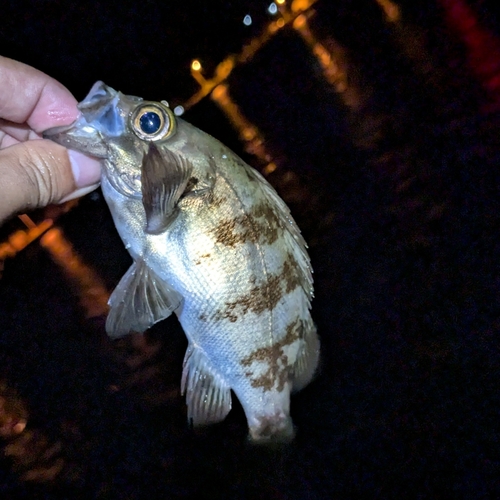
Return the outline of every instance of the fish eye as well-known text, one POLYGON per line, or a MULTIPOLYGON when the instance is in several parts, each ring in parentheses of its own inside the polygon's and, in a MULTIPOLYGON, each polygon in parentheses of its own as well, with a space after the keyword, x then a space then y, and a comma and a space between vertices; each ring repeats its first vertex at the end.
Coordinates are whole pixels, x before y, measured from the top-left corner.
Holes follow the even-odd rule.
POLYGON ((175 126, 175 118, 172 111, 167 107, 159 103, 142 103, 133 113, 131 119, 131 126, 135 134, 141 139, 151 141, 155 141, 169 137, 173 133, 175 126))
POLYGON ((148 111, 140 115, 139 121, 139 125, 143 133, 149 135, 154 134, 161 128, 162 122, 161 116, 157 113, 153 111, 148 111))

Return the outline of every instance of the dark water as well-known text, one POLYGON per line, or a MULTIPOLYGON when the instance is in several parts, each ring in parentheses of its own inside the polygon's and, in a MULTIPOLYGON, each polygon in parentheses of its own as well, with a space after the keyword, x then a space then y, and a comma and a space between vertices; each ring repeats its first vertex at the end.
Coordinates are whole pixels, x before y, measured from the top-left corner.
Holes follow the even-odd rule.
MULTIPOLYGON (((144 336, 113 343, 105 338, 102 315, 88 320, 76 285, 36 242, 5 264, 0 288, 0 403, 12 422, 27 418, 27 427, 20 435, 7 434, 1 443, 6 454, 0 463, 0 498, 97 498, 101 499, 184 498, 216 499, 437 498, 494 498, 500 495, 499 411, 500 173, 499 97, 475 65, 439 3, 402 1, 403 23, 389 25, 374 1, 318 2, 311 29, 329 50, 343 49, 348 91, 339 93, 325 80, 320 65, 294 30, 285 30, 230 76, 229 91, 247 118, 258 126, 279 168, 268 177, 289 205, 310 246, 316 286, 313 314, 322 340, 322 364, 315 381, 291 401, 298 436, 289 447, 262 449, 247 444, 244 414, 237 404, 224 423, 197 432, 187 428, 184 403, 178 392, 185 341, 179 325, 171 318, 144 336)), ((59 78, 81 99, 97 78, 128 93, 181 102, 197 89, 189 75, 189 61, 197 56, 211 68, 265 23, 267 3, 213 2, 211 8, 189 1, 182 8, 149 2, 95 3, 92 9, 62 1, 11 3, 0 26, 1 53, 27 62, 59 78), (257 25, 246 33, 240 25, 245 12, 252 11, 257 25)), ((57 221, 82 261, 92 268, 110 291, 130 264, 100 194, 94 194, 57 221)), ((244 150, 220 109, 207 99, 188 112, 185 118, 222 140, 258 168, 263 165, 244 150)), ((489 14, 491 2, 470 2, 481 27, 494 36, 500 33, 498 19, 489 14)), ((0 230, 3 237, 21 224, 13 220, 0 230)))

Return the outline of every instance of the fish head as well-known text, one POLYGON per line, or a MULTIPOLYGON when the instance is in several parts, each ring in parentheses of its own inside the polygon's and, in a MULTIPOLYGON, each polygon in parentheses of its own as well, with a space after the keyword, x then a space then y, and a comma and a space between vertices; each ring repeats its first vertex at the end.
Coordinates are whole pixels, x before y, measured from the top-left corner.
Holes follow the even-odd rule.
POLYGON ((53 128, 44 132, 44 137, 52 140, 68 148, 77 150, 103 160, 103 174, 118 193, 127 197, 142 199, 147 219, 147 232, 156 234, 165 230, 175 215, 178 201, 188 186, 190 175, 194 168, 194 162, 189 158, 199 152, 190 149, 190 132, 197 129, 184 122, 178 135, 178 120, 166 102, 146 101, 139 97, 125 95, 100 82, 96 82, 83 101, 78 104, 81 115, 72 125, 53 128))

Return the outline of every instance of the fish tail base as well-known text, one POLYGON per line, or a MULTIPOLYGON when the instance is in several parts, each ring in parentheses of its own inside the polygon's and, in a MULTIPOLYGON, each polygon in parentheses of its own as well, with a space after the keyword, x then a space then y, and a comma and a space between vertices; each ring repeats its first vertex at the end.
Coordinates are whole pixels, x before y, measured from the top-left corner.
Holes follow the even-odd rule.
POLYGON ((249 430, 249 438, 252 443, 256 444, 285 443, 292 441, 295 435, 295 429, 291 417, 283 413, 279 413, 274 415, 266 415, 252 419, 254 422, 250 423, 249 430))

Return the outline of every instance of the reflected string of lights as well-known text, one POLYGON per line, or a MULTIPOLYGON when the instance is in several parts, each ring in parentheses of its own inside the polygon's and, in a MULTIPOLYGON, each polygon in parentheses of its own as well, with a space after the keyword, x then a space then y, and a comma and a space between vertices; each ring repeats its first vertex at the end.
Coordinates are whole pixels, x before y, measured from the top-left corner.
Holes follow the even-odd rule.
POLYGON ((281 29, 293 23, 296 18, 306 12, 311 11, 313 6, 317 0, 293 0, 289 7, 285 0, 280 0, 270 5, 276 5, 276 15, 279 11, 279 17, 268 24, 261 34, 251 39, 249 43, 244 46, 239 54, 233 54, 229 55, 215 67, 214 75, 210 78, 205 78, 203 74, 203 68, 200 60, 194 59, 191 64, 191 74, 200 86, 199 91, 194 94, 183 104, 177 109, 183 112, 191 108, 212 92, 216 87, 226 81, 236 66, 250 62, 258 51, 268 43, 274 35, 278 33, 281 29))

